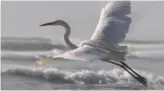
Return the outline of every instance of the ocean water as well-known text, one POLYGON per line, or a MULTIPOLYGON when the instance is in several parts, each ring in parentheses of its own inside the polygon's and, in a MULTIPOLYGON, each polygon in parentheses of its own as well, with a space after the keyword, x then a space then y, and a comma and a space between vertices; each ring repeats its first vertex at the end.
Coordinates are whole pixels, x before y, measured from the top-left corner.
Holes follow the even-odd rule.
POLYGON ((112 64, 99 61, 90 62, 68 61, 65 60, 55 61, 50 64, 46 65, 37 65, 35 62, 36 60, 41 59, 52 57, 52 55, 56 55, 70 49, 61 41, 53 41, 49 39, 37 38, 32 38, 28 39, 24 38, 2 38, 1 43, 1 50, 2 48, 1 55, 1 88, 4 90, 54 90, 58 89, 71 90, 112 90, 112 89, 116 90, 120 90, 149 89, 158 89, 156 90, 164 89, 164 70, 163 72, 164 66, 164 42, 160 41, 154 41, 156 42, 148 41, 126 41, 122 44, 128 45, 130 53, 125 62, 137 72, 143 76, 148 79, 148 88, 145 87, 137 81, 130 75, 126 71, 119 67, 112 64))

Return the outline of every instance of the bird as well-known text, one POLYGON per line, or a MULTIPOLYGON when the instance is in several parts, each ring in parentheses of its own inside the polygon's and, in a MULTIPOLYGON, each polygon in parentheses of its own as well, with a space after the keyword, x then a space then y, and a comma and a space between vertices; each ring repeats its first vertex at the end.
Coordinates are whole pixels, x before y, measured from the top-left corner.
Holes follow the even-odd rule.
MULTIPOLYGON (((133 70, 123 61, 127 60, 125 58, 126 53, 127 55, 127 51, 128 47, 126 46, 121 46, 120 43, 125 40, 126 36, 127 32, 128 33, 131 22, 132 21, 130 16, 127 15, 131 14, 131 2, 129 1, 111 1, 103 8, 102 9, 100 14, 100 18, 96 28, 93 34, 89 40, 82 41, 78 47, 74 49, 58 55, 53 56, 53 58, 42 60, 36 61, 37 64, 46 64, 52 61, 57 60, 66 60, 85 61, 93 61, 98 60, 106 62, 112 63, 121 67, 127 71, 130 74, 137 80, 141 83, 147 87, 147 80, 143 77, 141 76, 133 70)), ((51 22, 49 23, 44 24, 41 26, 48 25, 53 25, 51 24, 56 22, 51 22)), ((68 32, 67 35, 69 35, 68 32)))
MULTIPOLYGON (((64 35, 64 40, 67 45, 70 49, 66 48, 68 47, 64 48, 66 47, 61 45, 57 45, 56 44, 55 49, 56 47, 64 52, 65 51, 67 51, 71 49, 72 50, 78 48, 78 45, 75 44, 70 41, 69 37, 71 33, 71 28, 67 22, 63 20, 55 20, 55 21, 47 23, 42 24, 39 26, 59 26, 57 25, 63 26, 66 30, 65 34, 64 35)), ((136 57, 136 55, 131 54, 128 50, 126 57, 131 58, 132 57, 136 57)))
MULTIPOLYGON (((99 21, 94 33, 93 34, 91 38, 89 40, 83 41, 80 44, 78 48, 76 45, 76 48, 72 50, 56 56, 53 57, 55 58, 72 59, 85 61, 92 60, 99 60, 105 57, 109 58, 111 60, 124 60, 124 58, 123 57, 127 49, 127 46, 119 46, 119 43, 125 39, 126 35, 127 32, 128 34, 129 25, 130 27, 131 20, 130 16, 126 16, 129 15, 131 13, 130 6, 130 1, 111 1, 103 8, 102 9, 99 21), (122 58, 121 55, 115 55, 118 54, 122 54, 122 58)), ((48 23, 40 25, 42 26, 55 24, 56 22, 50 22, 48 23)), ((69 30, 66 34, 65 32, 65 39, 69 40, 68 37, 70 32, 69 30)), ((62 23, 62 26, 63 25, 67 26, 67 31, 68 30, 70 29, 67 25, 69 25, 65 23, 62 23)), ((67 43, 72 46, 72 43, 70 42, 65 42, 67 43)), ((59 21, 56 23, 60 24, 61 24, 61 21, 59 21)), ((73 47, 75 47, 74 44, 73 47)))
MULTIPOLYGON (((53 57, 55 59, 59 58, 60 59, 67 59, 76 60, 87 61, 100 60, 105 59, 121 61, 119 60, 125 60, 124 55, 126 54, 127 50, 127 46, 120 46, 119 43, 125 39, 126 35, 127 32, 128 34, 129 25, 130 27, 131 20, 130 16, 126 16, 129 15, 131 13, 130 6, 130 1, 111 1, 103 8, 102 8, 99 21, 97 26, 92 36, 89 40, 82 41, 79 46, 72 50, 66 52, 53 57)), ((50 22, 48 23, 40 25, 42 26, 55 24, 55 22, 50 22)), ((64 34, 66 35, 68 40, 68 38, 70 31, 64 34)), ((68 42, 68 44, 72 46, 72 42, 68 42)), ((61 24, 64 25, 68 27, 66 23, 61 24)), ((38 61, 38 63, 42 63, 44 61, 38 61)), ((59 20, 58 25, 62 23, 59 20)), ((66 29, 69 30, 70 28, 66 29)))
MULTIPOLYGON (((64 40, 68 47, 66 47, 62 45, 55 45, 54 47, 63 51, 60 53, 64 53, 64 51, 72 50, 78 48, 78 45, 75 44, 70 41, 69 37, 71 33, 71 28, 67 22, 63 20, 55 20, 55 21, 47 23, 42 24, 40 25, 41 27, 44 26, 59 26, 57 25, 62 26, 66 29, 66 31, 64 35, 64 40)), ((130 58, 133 57, 137 57, 134 55, 130 54, 130 52, 127 52, 127 53, 126 57, 130 58)), ((41 58, 45 58, 47 57, 43 57, 41 58)), ((58 52, 57 56, 59 54, 58 52)))

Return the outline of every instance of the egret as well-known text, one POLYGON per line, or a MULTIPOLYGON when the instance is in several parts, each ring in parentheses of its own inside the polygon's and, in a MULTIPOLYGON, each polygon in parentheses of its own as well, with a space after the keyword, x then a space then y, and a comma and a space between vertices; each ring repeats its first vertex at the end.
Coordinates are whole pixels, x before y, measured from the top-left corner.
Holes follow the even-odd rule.
MULTIPOLYGON (((130 1, 111 1, 103 8, 102 9, 100 16, 100 18, 97 26, 92 36, 89 40, 84 41, 80 43, 79 47, 76 48, 72 50, 66 52, 62 54, 56 55, 58 56, 53 56, 53 58, 48 60, 41 60, 36 62, 39 64, 43 64, 48 63, 53 60, 57 60, 62 59, 69 60, 88 61, 100 60, 103 61, 112 63, 121 67, 127 71, 130 74, 137 80, 143 84, 143 85, 147 86, 147 80, 143 77, 138 74, 134 71, 124 62, 125 60, 125 56, 127 52, 127 46, 120 46, 120 42, 122 42, 126 37, 127 32, 128 34, 129 27, 131 23, 131 18, 132 17, 128 16, 131 12, 131 5, 130 1)), ((48 25, 53 23, 52 22, 44 24, 44 25, 48 25)))

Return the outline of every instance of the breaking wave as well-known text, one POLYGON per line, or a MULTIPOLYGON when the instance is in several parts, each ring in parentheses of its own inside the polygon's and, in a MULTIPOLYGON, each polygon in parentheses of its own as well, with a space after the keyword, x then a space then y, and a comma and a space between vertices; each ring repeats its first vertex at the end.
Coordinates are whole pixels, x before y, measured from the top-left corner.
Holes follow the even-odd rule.
MULTIPOLYGON (((75 70, 73 71, 63 70, 56 68, 51 68, 35 67, 31 68, 23 67, 13 67, 15 68, 10 68, 2 72, 2 76, 7 74, 8 75, 17 75, 21 76, 34 77, 38 79, 41 79, 49 81, 56 83, 62 84, 66 83, 71 84, 110 84, 121 85, 125 85, 138 87, 140 87, 136 89, 144 89, 144 87, 142 87, 142 84, 138 83, 134 78, 125 71, 122 69, 114 68, 116 69, 104 70, 97 70, 99 71, 91 70, 75 70)), ((148 89, 157 89, 161 88, 161 90, 164 86, 164 76, 159 76, 143 71, 135 70, 139 73, 148 79, 148 89)))

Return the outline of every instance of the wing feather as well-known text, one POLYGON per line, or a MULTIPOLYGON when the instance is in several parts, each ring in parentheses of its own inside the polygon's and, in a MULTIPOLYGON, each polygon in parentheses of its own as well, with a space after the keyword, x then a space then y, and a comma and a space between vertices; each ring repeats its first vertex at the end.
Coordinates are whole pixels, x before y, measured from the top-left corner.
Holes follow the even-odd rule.
POLYGON ((126 35, 127 32, 128 34, 129 27, 131 22, 131 18, 126 15, 130 14, 130 2, 128 1, 113 1, 109 3, 108 3, 105 8, 103 8, 101 13, 99 22, 91 38, 91 40, 98 40, 103 42, 107 44, 108 45, 116 45, 123 41, 125 39, 126 35))

